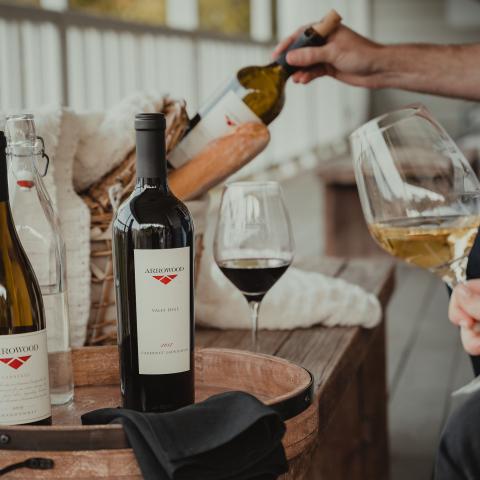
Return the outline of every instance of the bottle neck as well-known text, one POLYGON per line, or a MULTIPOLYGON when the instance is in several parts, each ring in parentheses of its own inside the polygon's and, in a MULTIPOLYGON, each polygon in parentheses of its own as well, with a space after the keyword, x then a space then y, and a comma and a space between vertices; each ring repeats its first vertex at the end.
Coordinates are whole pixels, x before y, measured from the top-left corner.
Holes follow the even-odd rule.
POLYGON ((135 189, 154 188, 166 193, 169 193, 168 183, 166 183, 164 179, 160 177, 137 177, 135 187, 135 189))
MULTIPOLYGON (((13 220, 11 211, 10 206, 8 200, 3 200, 5 201, 0 201, 0 231, 9 231, 10 226, 13 224, 13 220)), ((0 242, 3 242, 3 239, 8 237, 4 235, 1 237, 0 242)))
MULTIPOLYGON (((9 198, 8 180, 7 169, 7 162, 6 157, 1 150, 0 155, 0 230, 9 230, 13 222, 9 198)), ((6 236, 2 236, 2 242, 3 238, 7 238, 6 236)))
POLYGON ((291 75, 297 71, 299 71, 302 67, 295 66, 288 64, 286 57, 289 51, 294 50, 299 48, 321 46, 325 45, 326 39, 320 35, 311 27, 305 30, 285 51, 280 54, 277 58, 274 63, 280 65, 285 73, 287 78, 291 75))
POLYGON ((164 130, 136 130, 136 188, 155 188, 167 193, 169 190, 167 176, 167 166, 165 150, 165 134, 164 130))
MULTIPOLYGON (((10 206, 9 201, 8 179, 7 170, 7 164, 6 149, 7 145, 4 133, 0 131, 0 230, 7 231, 12 223, 10 206)), ((8 238, 5 234, 2 238, 8 238)))
POLYGON ((0 152, 0 202, 3 206, 4 203, 8 208, 9 202, 8 178, 7 171, 7 162, 6 155, 4 155, 4 152, 0 152))

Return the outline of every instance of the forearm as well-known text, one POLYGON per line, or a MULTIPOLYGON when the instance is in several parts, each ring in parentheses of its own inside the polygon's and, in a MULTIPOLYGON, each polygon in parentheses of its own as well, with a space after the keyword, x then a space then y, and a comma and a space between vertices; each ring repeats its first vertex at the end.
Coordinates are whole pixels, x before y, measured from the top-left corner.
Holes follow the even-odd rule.
POLYGON ((395 88, 474 100, 480 100, 480 44, 443 46, 437 45, 408 44, 406 45, 395 45, 382 47, 379 53, 376 67, 377 87, 384 88, 395 88))

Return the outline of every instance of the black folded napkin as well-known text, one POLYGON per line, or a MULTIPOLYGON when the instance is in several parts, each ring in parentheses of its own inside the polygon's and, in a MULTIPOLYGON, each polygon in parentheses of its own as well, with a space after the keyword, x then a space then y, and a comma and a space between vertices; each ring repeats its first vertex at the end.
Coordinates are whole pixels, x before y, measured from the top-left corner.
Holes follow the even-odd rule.
POLYGON ((252 396, 242 392, 229 392, 210 397, 206 401, 167 413, 142 413, 131 410, 110 408, 93 411, 82 416, 82 423, 86 425, 116 423, 122 423, 130 444, 133 449, 145 479, 206 480, 272 480, 288 470, 287 462, 281 440, 285 431, 285 426, 276 412, 252 396))

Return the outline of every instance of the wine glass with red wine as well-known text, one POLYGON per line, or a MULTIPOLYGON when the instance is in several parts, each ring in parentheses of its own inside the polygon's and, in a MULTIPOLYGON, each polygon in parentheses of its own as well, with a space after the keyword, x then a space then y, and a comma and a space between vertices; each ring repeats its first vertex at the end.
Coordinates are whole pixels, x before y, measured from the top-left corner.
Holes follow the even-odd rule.
POLYGON ((216 262, 223 273, 244 295, 250 307, 252 320, 252 343, 255 350, 257 347, 258 314, 260 303, 271 288, 285 272, 293 260, 294 244, 289 216, 284 203, 280 185, 272 181, 260 182, 236 182, 227 184, 223 192, 214 242, 214 255, 216 262))

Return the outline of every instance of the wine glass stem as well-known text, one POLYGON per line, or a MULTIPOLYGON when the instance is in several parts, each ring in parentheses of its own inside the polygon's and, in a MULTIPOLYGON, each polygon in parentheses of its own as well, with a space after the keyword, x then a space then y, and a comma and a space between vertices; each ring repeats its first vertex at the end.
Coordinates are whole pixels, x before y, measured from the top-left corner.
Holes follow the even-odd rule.
POLYGON ((250 307, 252 326, 252 346, 254 351, 258 350, 258 314, 259 310, 260 302, 254 300, 248 302, 250 307))

